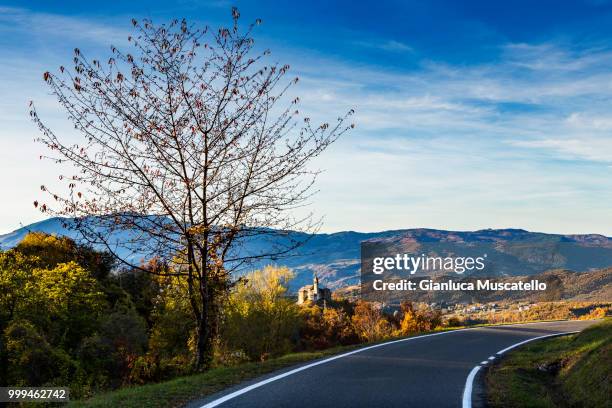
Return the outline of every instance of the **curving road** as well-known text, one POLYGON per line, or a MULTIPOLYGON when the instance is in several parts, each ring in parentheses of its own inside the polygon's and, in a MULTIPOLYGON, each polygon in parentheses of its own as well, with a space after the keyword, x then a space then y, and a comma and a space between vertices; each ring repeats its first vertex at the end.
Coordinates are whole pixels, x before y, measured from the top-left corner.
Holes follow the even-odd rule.
MULTIPOLYGON (((464 390, 469 374, 478 366, 500 351, 527 340, 542 336, 582 330, 597 321, 564 321, 478 328, 453 331, 394 341, 370 347, 274 373, 189 404, 189 408, 233 407, 237 408, 276 407, 298 407, 302 406, 339 408, 344 407, 461 407, 464 402, 464 390)), ((476 383, 474 391, 465 393, 477 402, 479 390, 476 383)))

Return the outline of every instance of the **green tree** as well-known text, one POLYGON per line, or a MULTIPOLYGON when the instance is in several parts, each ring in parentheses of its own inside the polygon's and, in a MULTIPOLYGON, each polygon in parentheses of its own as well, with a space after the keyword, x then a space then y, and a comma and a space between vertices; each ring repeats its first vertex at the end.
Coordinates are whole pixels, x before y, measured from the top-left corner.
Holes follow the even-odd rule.
POLYGON ((137 361, 145 352, 147 341, 147 328, 144 318, 138 314, 131 303, 117 303, 111 311, 103 316, 94 334, 82 340, 77 353, 77 358, 80 364, 87 374, 85 380, 85 388, 95 389, 114 388, 134 382, 132 374, 137 361))
POLYGON ((230 350, 238 350, 246 354, 251 360, 264 360, 270 356, 284 353, 290 350, 299 324, 298 309, 294 301, 286 296, 288 283, 294 276, 290 268, 267 266, 265 268, 249 273, 234 289, 229 297, 225 311, 225 322, 222 340, 230 350))
POLYGON ((114 265, 114 260, 111 254, 94 250, 87 246, 78 244, 68 237, 60 237, 40 232, 30 232, 23 239, 14 249, 14 251, 22 254, 36 261, 36 265, 41 268, 53 268, 59 264, 74 261, 90 272, 93 277, 100 281, 102 281, 108 277, 114 265))
POLYGON ((3 331, 11 320, 29 303, 32 296, 26 289, 26 284, 30 279, 34 263, 31 259, 19 253, 9 251, 7 252, 0 252, 0 331, 3 331))
POLYGON ((0 379, 4 385, 10 379, 21 384, 38 384, 56 377, 67 378, 68 371, 59 372, 68 364, 83 338, 95 331, 99 322, 99 318, 106 307, 106 303, 98 281, 85 269, 73 261, 55 264, 67 259, 67 249, 72 245, 70 241, 40 234, 35 236, 31 235, 20 248, 0 253, 0 379), (28 345, 37 345, 27 354, 28 345), (48 367, 57 367, 55 372, 49 372, 48 367), (20 367, 21 363, 32 367, 20 367), (34 237, 37 245, 32 245, 34 237))
POLYGON ((187 295, 188 287, 185 278, 176 276, 161 276, 157 280, 160 290, 153 302, 154 306, 151 315, 152 326, 149 341, 149 353, 150 363, 156 367, 157 372, 153 376, 166 376, 183 372, 188 368, 194 350, 195 330, 195 321, 192 314, 193 312, 187 295))
POLYGON ((34 325, 26 320, 14 320, 6 329, 3 334, 6 343, 7 361, 7 385, 16 386, 39 386, 53 383, 54 379, 57 385, 67 385, 77 370, 77 365, 64 351, 51 346, 43 335, 38 332, 34 325))
POLYGON ((0 252, 0 384, 8 385, 8 352, 6 348, 6 339, 4 335, 5 331, 11 322, 16 316, 20 316, 31 302, 33 295, 26 290, 26 284, 30 278, 30 272, 33 267, 33 263, 30 259, 19 253, 10 251, 6 252, 0 252))
POLYGON ((104 296, 98 283, 86 270, 74 262, 61 263, 52 269, 34 269, 24 289, 33 295, 33 302, 37 307, 28 313, 32 321, 37 321, 44 327, 55 342, 62 344, 69 349, 74 349, 82 338, 95 329, 99 318, 104 309, 104 296), (44 313, 39 312, 44 309, 44 313))

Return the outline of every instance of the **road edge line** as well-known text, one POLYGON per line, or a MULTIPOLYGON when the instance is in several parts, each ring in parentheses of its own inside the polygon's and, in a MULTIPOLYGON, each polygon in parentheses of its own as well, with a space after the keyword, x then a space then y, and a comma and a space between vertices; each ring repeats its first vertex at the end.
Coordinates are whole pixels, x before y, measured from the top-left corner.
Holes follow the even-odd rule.
POLYGON ((473 381, 477 373, 481 369, 481 365, 479 364, 472 369, 469 374, 467 378, 463 393, 462 400, 462 408, 471 408, 472 404, 471 397, 472 399, 472 393, 473 381))
MULTIPOLYGON (((481 363, 474 367, 470 372, 466 380, 463 393, 462 402, 462 408, 472 408, 472 399, 473 383, 477 373, 484 365, 481 363)), ((514 344, 499 351, 495 353, 496 356, 500 356, 506 352, 527 343, 538 340, 546 338, 555 337, 579 333, 581 331, 571 331, 569 332, 557 333, 536 337, 519 342, 514 344)), ((493 360, 490 356, 488 360, 493 360)))

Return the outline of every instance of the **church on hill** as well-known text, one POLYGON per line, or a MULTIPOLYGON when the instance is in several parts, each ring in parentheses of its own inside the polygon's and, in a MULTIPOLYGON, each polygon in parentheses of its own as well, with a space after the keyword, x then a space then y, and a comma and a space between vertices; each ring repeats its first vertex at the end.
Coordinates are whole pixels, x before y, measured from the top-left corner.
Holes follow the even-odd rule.
POLYGON ((320 286, 318 277, 315 272, 313 280, 313 284, 304 286, 299 289, 298 294, 298 300, 297 304, 300 305, 305 303, 310 302, 318 304, 324 304, 327 302, 331 302, 331 290, 320 286))

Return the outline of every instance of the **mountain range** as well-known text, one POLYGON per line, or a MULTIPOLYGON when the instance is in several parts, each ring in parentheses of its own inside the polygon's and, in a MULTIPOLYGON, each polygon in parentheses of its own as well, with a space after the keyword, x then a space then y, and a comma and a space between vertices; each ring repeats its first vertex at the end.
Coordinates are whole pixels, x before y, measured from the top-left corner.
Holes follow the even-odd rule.
MULTIPOLYGON (((612 266, 612 238, 596 234, 567 235, 532 232, 520 229, 488 229, 476 231, 450 231, 419 228, 366 233, 349 231, 326 234, 313 234, 292 256, 272 261, 261 261, 251 267, 256 268, 268 263, 274 263, 292 268, 296 275, 289 288, 294 291, 302 285, 312 283, 313 273, 317 274, 322 284, 334 290, 340 288, 358 284, 360 280, 360 243, 365 242, 386 242, 397 248, 416 253, 429 252, 436 246, 451 244, 456 248, 486 251, 489 259, 495 266, 494 271, 497 276, 521 276, 537 274, 553 269, 560 269, 584 272, 612 266)), ((18 244, 28 232, 42 232, 78 239, 78 233, 65 227, 65 219, 51 218, 18 229, 10 233, 0 236, 0 249, 6 250, 18 244)), ((265 246, 269 242, 247 242, 251 248, 265 246)), ((122 240, 120 234, 112 239, 122 240)), ((289 234, 304 234, 299 232, 289 232, 289 234)))

